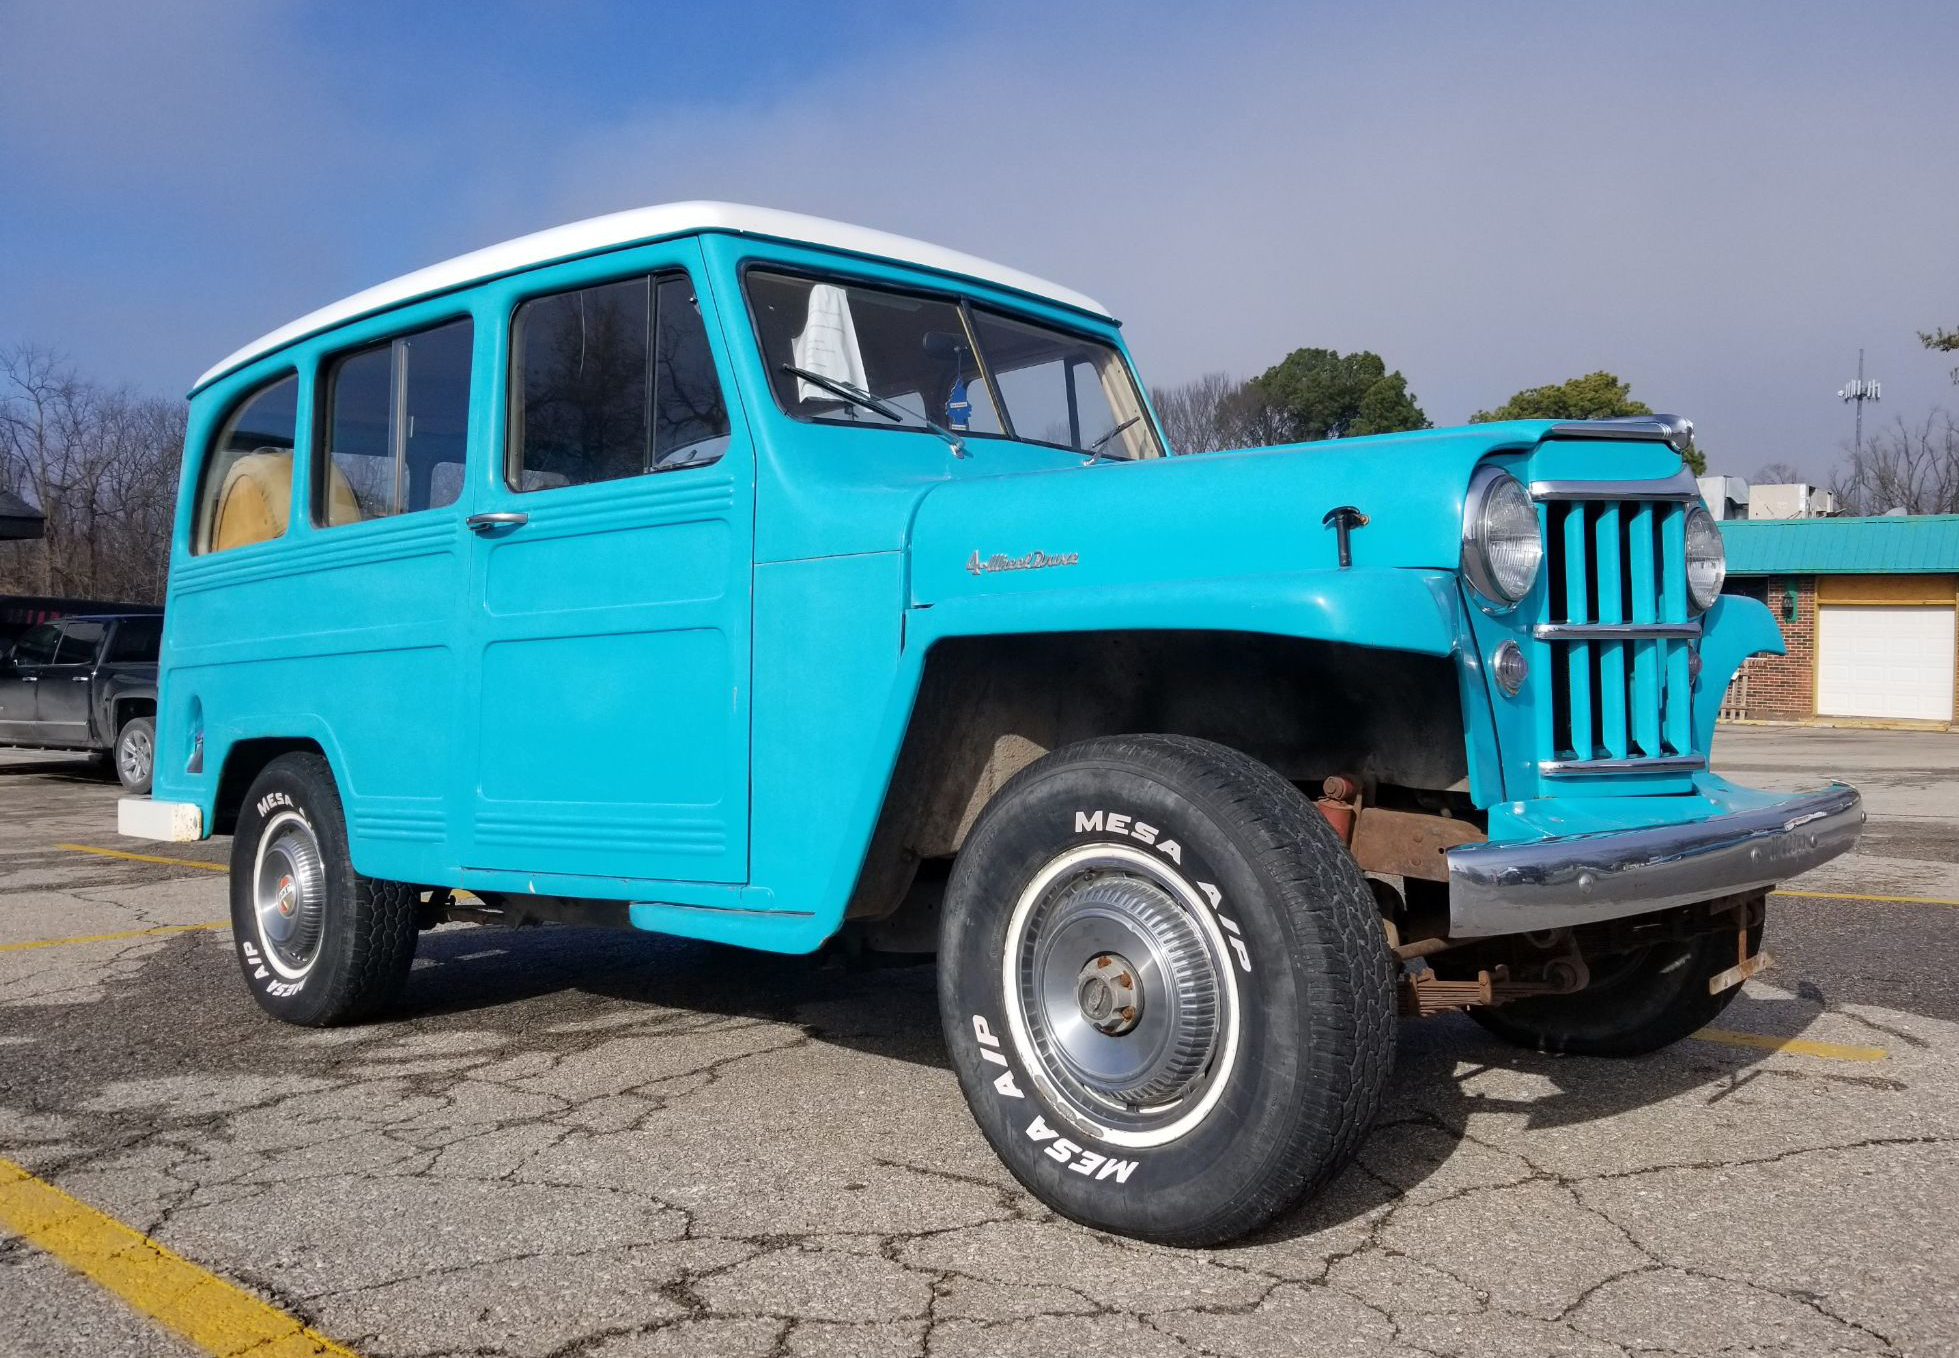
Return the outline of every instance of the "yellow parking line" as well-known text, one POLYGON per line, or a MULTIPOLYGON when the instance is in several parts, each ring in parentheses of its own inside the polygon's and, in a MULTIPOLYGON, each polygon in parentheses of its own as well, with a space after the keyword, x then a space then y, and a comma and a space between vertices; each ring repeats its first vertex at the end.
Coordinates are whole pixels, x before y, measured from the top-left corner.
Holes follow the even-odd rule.
POLYGON ((186 931, 229 928, 230 920, 155 926, 147 928, 74 936, 0 943, 0 952, 102 941, 109 941, 186 931))
POLYGON ((72 843, 57 843, 54 848, 141 862, 192 867, 216 871, 228 871, 228 864, 208 861, 155 855, 72 843))
POLYGON ((1959 906, 1959 899, 1941 898, 1905 895, 1874 895, 1827 891, 1778 888, 1771 893, 1777 895, 1890 903, 1907 903, 1949 906, 1959 906))
POLYGON ((204 1352, 224 1358, 250 1353, 255 1358, 359 1358, 351 1350, 307 1327, 300 1320, 171 1251, 145 1235, 35 1176, 10 1160, 0 1159, 0 1223, 170 1328, 204 1352))
POLYGON ((1888 1053, 1884 1048, 1827 1042, 1801 1038, 1788 1038, 1771 1035, 1713 1028, 1704 1028, 1693 1034, 1694 1038, 1727 1044, 1841 1060, 1870 1061, 1887 1059, 1888 1053))

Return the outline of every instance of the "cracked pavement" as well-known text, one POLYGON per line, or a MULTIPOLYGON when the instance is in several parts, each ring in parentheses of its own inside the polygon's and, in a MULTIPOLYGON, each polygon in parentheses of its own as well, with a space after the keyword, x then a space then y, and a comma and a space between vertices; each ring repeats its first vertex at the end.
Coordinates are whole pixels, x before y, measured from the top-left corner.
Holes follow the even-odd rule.
MULTIPOLYGON (((1767 942, 1779 960, 1722 1017, 1723 1028, 1885 1049, 1883 1060, 1845 1061, 1697 1039, 1636 1062, 1547 1057, 1503 1046, 1459 1015, 1404 1025, 1386 1108, 1355 1165, 1321 1196, 1258 1237, 1222 1250, 1178 1251, 1105 1236, 1056 1218, 1014 1183, 973 1128, 945 1059, 929 964, 857 969, 613 931, 450 926, 424 936, 403 1009, 388 1023, 321 1032, 284 1027, 261 1015, 240 983, 225 931, 204 928, 0 952, 0 1153, 366 1355, 1266 1355, 1959 1354, 1959 1256, 1944 1195, 1959 1168, 1959 996, 1949 981, 1959 907, 1783 896, 1773 901, 1767 942)), ((152 847, 113 838, 115 789, 70 760, 0 753, 0 943, 208 923, 225 916, 222 873, 59 850, 68 841, 220 862, 227 842, 152 847)), ((1799 786, 1828 771, 1863 785, 1873 817, 1868 850, 1811 875, 1804 890, 1959 897, 1959 736, 1751 728, 1723 731, 1715 766, 1766 786, 1799 786)), ((32 1246, 0 1231, 0 1353, 185 1355, 192 1350, 32 1246)))

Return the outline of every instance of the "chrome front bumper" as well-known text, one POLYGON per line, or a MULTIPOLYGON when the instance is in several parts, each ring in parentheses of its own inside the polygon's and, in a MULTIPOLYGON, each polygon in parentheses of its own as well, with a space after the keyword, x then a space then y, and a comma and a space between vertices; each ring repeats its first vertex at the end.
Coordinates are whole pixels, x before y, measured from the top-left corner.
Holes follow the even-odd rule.
POLYGON ((1447 851, 1451 937, 1474 937, 1534 931, 1638 915, 1773 885, 1819 865, 1854 847, 1865 819, 1857 790, 1839 783, 1765 807, 1676 824, 1537 839, 1466 844, 1447 851))

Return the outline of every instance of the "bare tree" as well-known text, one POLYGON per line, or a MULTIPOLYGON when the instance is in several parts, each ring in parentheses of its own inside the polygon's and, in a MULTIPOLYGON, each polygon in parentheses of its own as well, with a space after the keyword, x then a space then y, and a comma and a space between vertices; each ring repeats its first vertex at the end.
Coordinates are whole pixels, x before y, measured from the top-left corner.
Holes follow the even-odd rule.
POLYGON ((1189 453, 1268 445, 1290 441, 1294 437, 1284 412, 1254 386, 1218 371, 1177 386, 1152 390, 1152 400, 1175 453, 1189 453))
POLYGON ((1753 479, 1753 483, 1773 485, 1806 483, 1806 477, 1794 466, 1786 462, 1777 461, 1768 463, 1759 468, 1753 479))
POLYGON ((42 539, 0 546, 0 588, 46 594, 149 600, 161 597, 185 426, 183 404, 98 385, 78 377, 58 353, 38 346, 20 345, 0 352, 0 484, 30 502, 46 516, 42 539))
POLYGON ((1154 406, 1173 450, 1179 453, 1212 451, 1223 447, 1220 411, 1226 400, 1243 385, 1224 372, 1214 372, 1174 387, 1154 389, 1151 394, 1154 406))
POLYGON ((1959 513, 1959 424, 1949 410, 1933 410, 1918 424, 1909 424, 1902 418, 1865 441, 1862 449, 1849 451, 1847 465, 1837 470, 1831 487, 1846 514, 1882 514, 1898 508, 1913 514, 1959 513))

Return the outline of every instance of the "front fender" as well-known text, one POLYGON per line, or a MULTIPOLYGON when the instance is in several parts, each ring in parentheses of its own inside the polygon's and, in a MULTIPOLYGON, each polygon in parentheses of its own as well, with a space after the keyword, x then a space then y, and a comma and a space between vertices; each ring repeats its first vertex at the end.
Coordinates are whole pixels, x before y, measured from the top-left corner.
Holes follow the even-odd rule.
POLYGON ((1785 654, 1786 642, 1772 613, 1761 601, 1723 594, 1703 616, 1700 648, 1701 670, 1693 701, 1694 749, 1711 751, 1714 729, 1721 704, 1732 677, 1746 658, 1757 653, 1785 654))
POLYGON ((1157 581, 960 596, 908 611, 907 647, 948 637, 1144 629, 1238 631, 1275 634, 1448 657, 1457 646, 1454 580, 1448 572, 1379 567, 1319 570, 1193 580, 1157 581))

